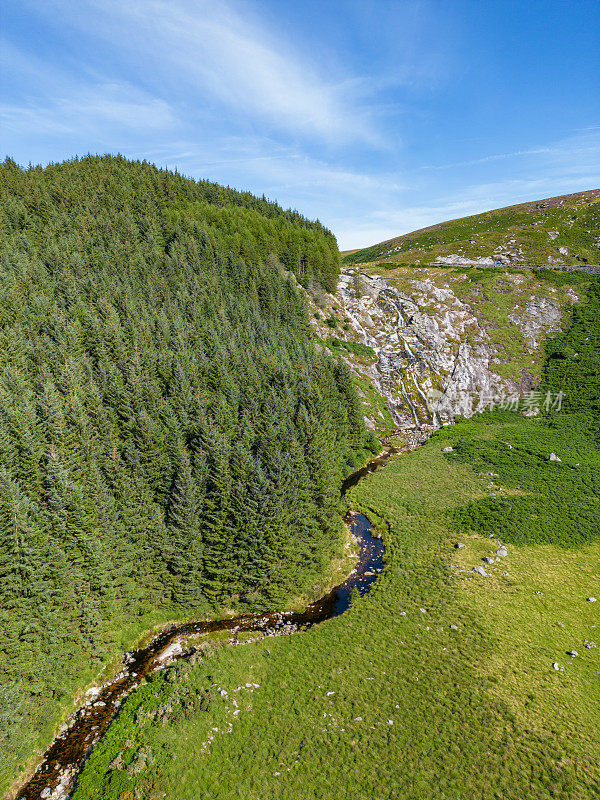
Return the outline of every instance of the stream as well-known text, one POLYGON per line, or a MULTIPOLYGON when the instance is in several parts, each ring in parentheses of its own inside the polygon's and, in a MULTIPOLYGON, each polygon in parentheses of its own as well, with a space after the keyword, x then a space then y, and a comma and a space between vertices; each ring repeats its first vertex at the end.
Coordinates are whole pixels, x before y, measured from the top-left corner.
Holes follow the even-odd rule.
MULTIPOLYGON (((239 632, 258 632, 266 635, 284 635, 307 629, 325 620, 338 616, 348 609, 354 588, 362 596, 368 592, 383 569, 384 547, 382 540, 373 536, 371 522, 361 514, 350 513, 344 520, 350 524, 353 537, 360 550, 357 563, 347 579, 301 612, 273 612, 258 614, 243 614, 236 617, 178 624, 156 635, 146 647, 125 654, 118 674, 108 684, 87 691, 83 704, 62 727, 61 731, 46 751, 37 770, 16 795, 15 800, 66 800, 74 790, 77 777, 90 753, 112 722, 125 698, 141 684, 146 676, 196 652, 198 648, 184 650, 180 640, 226 630, 232 631, 234 639, 239 632)), ((365 476, 386 463, 398 450, 391 448, 347 477, 340 488, 342 495, 365 476)))

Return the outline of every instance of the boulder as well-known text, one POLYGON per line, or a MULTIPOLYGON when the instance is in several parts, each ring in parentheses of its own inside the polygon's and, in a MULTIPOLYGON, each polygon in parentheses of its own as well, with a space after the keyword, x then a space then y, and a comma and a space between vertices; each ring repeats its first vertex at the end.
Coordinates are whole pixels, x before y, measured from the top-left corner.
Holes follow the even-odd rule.
POLYGON ((555 671, 559 671, 560 669, 560 667, 558 663, 557 662, 553 662, 552 667, 555 671))
POLYGON ((474 572, 484 577, 488 577, 491 575, 481 566, 477 566, 473 567, 472 572, 474 572))
POLYGON ((465 547, 465 544, 461 542, 459 542, 455 544, 455 548, 457 549, 461 549, 465 547))
POLYGON ((501 547, 496 550, 496 555, 502 558, 507 556, 508 554, 507 549, 503 544, 501 547))
POLYGON ((442 448, 442 452, 449 453, 449 452, 453 452, 453 447, 449 446, 442 448))
POLYGON ((549 457, 549 461, 556 462, 561 462, 561 459, 555 453, 551 453, 549 457))

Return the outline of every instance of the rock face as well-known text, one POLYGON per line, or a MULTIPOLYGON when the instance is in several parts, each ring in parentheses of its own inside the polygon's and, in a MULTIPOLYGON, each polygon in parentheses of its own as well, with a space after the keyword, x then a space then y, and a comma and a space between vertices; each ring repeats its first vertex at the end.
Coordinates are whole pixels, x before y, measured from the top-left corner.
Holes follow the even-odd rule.
MULTIPOLYGON (((373 364, 347 356, 351 366, 365 377, 385 400, 394 422, 400 430, 432 430, 460 415, 469 416, 504 399, 521 395, 535 386, 536 378, 525 369, 506 369, 510 358, 503 349, 505 345, 492 334, 505 325, 513 328, 520 342, 518 355, 533 364, 542 340, 561 327, 565 301, 553 296, 537 297, 524 290, 508 313, 508 322, 494 324, 479 316, 478 308, 490 307, 490 300, 478 285, 471 286, 472 297, 466 299, 461 289, 462 275, 446 280, 443 271, 431 276, 428 271, 416 272, 403 284, 410 292, 402 290, 385 279, 346 268, 342 273, 336 296, 320 301, 321 314, 345 321, 342 331, 336 330, 335 337, 370 346, 377 357, 373 364)), ((518 274, 507 273, 496 289, 502 296, 517 292, 526 279, 518 274)), ((324 326, 318 313, 312 321, 320 337, 327 340, 334 331, 324 326)), ((569 289, 569 302, 577 301, 577 296, 569 289)), ((367 419, 368 427, 376 427, 372 420, 367 419)))

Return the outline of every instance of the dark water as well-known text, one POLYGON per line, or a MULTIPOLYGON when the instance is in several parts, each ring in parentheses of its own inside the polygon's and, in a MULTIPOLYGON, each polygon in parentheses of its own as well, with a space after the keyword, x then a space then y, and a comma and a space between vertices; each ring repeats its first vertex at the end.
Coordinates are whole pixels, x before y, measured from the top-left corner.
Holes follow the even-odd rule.
POLYGON ((361 479, 375 471, 386 464, 392 456, 401 452, 400 448, 391 447, 383 453, 369 461, 359 469, 349 475, 343 482, 341 488, 341 492, 342 496, 351 488, 357 484, 361 479))
POLYGON ((348 609, 352 592, 355 587, 361 596, 367 593, 383 568, 385 548, 381 539, 373 537, 371 531, 371 523, 364 515, 356 514, 351 517, 352 533, 360 543, 360 556, 354 573, 349 576, 344 583, 333 590, 335 594, 332 617, 338 616, 348 609))
MULTIPOLYGON (((323 621, 339 615, 348 609, 352 591, 356 588, 361 596, 368 592, 383 568, 384 550, 383 541, 372 536, 370 520, 359 514, 349 514, 347 518, 360 551, 358 563, 346 580, 301 612, 275 612, 263 614, 244 614, 234 618, 188 623, 174 626, 158 635, 146 647, 126 654, 119 674, 92 699, 88 700, 70 719, 69 728, 56 738, 44 755, 41 765, 26 785, 22 787, 16 796, 17 800, 41 800, 43 792, 46 798, 48 789, 55 790, 61 781, 65 789, 61 797, 66 799, 73 790, 75 780, 87 757, 115 717, 122 701, 151 673, 163 665, 165 651, 176 642, 193 634, 200 635, 229 629, 234 636, 239 632, 261 632, 267 635, 279 635, 307 629, 323 621)), ((396 451, 389 451, 348 477, 342 486, 342 495, 362 478, 386 462, 396 451)), ((191 656, 191 650, 173 655, 169 662, 191 656)))

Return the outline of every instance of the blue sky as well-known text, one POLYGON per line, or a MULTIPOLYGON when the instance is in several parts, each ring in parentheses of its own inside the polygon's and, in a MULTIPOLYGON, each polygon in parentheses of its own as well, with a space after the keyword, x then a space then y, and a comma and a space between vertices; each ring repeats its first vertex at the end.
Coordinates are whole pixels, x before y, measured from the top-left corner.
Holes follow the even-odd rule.
POLYGON ((404 1, 348 0, 282 2, 275 0, 4 0, 2 15, 1 151, 22 164, 64 160, 76 154, 118 152, 267 196, 325 223, 336 234, 341 248, 364 246, 425 225, 512 203, 600 186, 600 2, 596 0, 433 0, 404 1))

